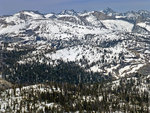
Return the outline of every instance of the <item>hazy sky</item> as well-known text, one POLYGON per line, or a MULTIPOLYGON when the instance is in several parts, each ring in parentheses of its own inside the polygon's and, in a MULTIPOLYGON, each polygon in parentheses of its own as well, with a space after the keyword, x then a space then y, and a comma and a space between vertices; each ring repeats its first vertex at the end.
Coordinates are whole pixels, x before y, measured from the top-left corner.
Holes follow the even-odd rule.
POLYGON ((22 10, 34 10, 38 11, 42 13, 59 12, 62 10, 67 9, 73 9, 77 11, 90 10, 101 10, 106 8, 109 7, 115 10, 116 11, 120 12, 124 12, 128 10, 141 10, 139 9, 149 10, 150 12, 150 0, 0 0, 0 15, 8 15, 13 14, 22 10))

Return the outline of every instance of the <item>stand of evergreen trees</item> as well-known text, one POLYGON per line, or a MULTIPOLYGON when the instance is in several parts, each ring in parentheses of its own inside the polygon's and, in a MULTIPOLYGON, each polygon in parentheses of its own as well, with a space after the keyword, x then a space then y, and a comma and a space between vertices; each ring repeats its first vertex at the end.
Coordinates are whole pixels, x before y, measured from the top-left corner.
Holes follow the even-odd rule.
POLYGON ((76 84, 83 83, 91 83, 100 82, 106 80, 110 80, 113 78, 110 76, 103 76, 103 74, 90 72, 85 71, 85 69, 78 65, 74 62, 63 62, 62 60, 52 61, 50 59, 46 59, 44 55, 45 54, 39 54, 36 56, 30 56, 32 57, 30 58, 35 57, 35 60, 22 63, 17 62, 20 60, 23 60, 22 56, 25 55, 34 50, 34 48, 32 49, 23 49, 19 50, 7 51, 4 53, 3 54, 4 60, 3 60, 5 64, 3 67, 3 78, 13 83, 18 84, 24 84, 29 85, 39 83, 43 83, 51 81, 60 82, 64 82, 76 84), (42 61, 42 63, 40 62, 41 58, 45 58, 42 61), (57 61, 57 65, 55 64, 57 61))
MULTIPOLYGON (((109 83, 111 82, 106 83, 86 84, 80 84, 76 85, 74 84, 62 83, 50 82, 45 84, 41 84, 33 86, 29 86, 25 88, 20 85, 16 87, 14 87, 11 91, 7 90, 5 96, 0 95, 0 98, 6 100, 6 98, 9 98, 7 105, 5 110, 7 111, 20 113, 22 112, 26 112, 33 113, 31 112, 40 113, 49 113, 58 112, 56 113, 74 112, 79 111, 80 113, 87 112, 92 113, 90 112, 107 113, 117 112, 134 113, 149 113, 150 102, 149 99, 149 93, 145 91, 141 92, 135 87, 137 86, 132 86, 135 82, 131 80, 130 82, 126 79, 124 79, 125 83, 119 85, 114 88, 111 87, 113 86, 109 83)), ((122 82, 121 80, 120 83, 122 82)))

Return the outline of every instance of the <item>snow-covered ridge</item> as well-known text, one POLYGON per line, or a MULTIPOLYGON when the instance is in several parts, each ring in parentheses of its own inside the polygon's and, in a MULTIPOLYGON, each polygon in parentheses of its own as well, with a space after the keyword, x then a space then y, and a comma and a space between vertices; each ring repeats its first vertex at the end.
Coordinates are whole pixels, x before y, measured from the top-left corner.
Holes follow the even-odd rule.
POLYGON ((150 23, 145 23, 147 22, 143 23, 138 23, 137 25, 144 28, 149 31, 150 31, 150 23))
POLYGON ((132 32, 133 27, 134 25, 128 22, 121 20, 104 20, 102 21, 103 23, 106 27, 115 31, 119 30, 125 32, 132 32))
MULTIPOLYGON (((56 60, 61 59, 66 62, 69 61, 73 61, 77 63, 83 67, 88 67, 87 71, 100 72, 104 73, 105 75, 112 74, 116 77, 121 77, 137 71, 141 67, 150 61, 149 56, 150 50, 148 34, 140 34, 139 29, 133 33, 133 29, 138 26, 149 31, 150 31, 149 24, 148 20, 144 20, 147 22, 141 22, 138 20, 136 24, 132 21, 136 14, 141 15, 149 12, 140 12, 142 13, 134 12, 128 12, 125 14, 120 14, 113 11, 109 9, 105 11, 94 11, 82 13, 78 13, 72 10, 70 11, 64 11, 58 14, 52 13, 44 15, 33 11, 23 11, 7 17, 0 17, 0 38, 4 39, 9 37, 11 40, 16 39, 21 39, 22 40, 14 43, 23 43, 32 44, 37 46, 46 48, 48 45, 56 49, 55 53, 45 53, 45 57, 51 58, 51 60, 56 60), (81 64, 80 60, 87 60, 87 64, 81 64)), ((36 51, 32 52, 31 56, 34 56, 35 53, 41 53, 42 49, 37 48, 36 51)), ((23 61, 27 59, 22 59, 22 60, 17 62, 25 62, 23 61)), ((32 57, 28 58, 32 61, 32 57)))

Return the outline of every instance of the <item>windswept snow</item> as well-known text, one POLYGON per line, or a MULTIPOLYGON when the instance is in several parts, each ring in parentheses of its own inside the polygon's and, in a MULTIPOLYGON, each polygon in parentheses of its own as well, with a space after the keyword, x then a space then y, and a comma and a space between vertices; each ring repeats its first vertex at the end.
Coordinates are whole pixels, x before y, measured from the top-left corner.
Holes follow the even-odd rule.
POLYGON ((104 20, 102 21, 105 26, 109 29, 116 31, 129 32, 131 32, 134 25, 133 24, 126 21, 120 20, 104 20))
POLYGON ((139 23, 136 25, 140 25, 138 26, 145 28, 149 31, 150 31, 150 25, 149 25, 146 23, 139 23))

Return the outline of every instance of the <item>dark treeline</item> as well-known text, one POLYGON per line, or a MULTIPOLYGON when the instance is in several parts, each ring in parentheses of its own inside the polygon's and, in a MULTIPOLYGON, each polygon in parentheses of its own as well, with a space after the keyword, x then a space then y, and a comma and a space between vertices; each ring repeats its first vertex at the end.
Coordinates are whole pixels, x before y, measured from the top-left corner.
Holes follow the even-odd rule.
POLYGON ((115 87, 113 87, 111 83, 107 83, 85 84, 80 84, 76 85, 74 84, 62 83, 50 82, 45 84, 41 84, 33 87, 31 86, 27 88, 23 88, 20 84, 17 89, 14 86, 13 91, 9 92, 6 92, 5 97, 5 98, 9 98, 10 102, 8 104, 6 108, 7 111, 17 111, 17 113, 25 112, 25 108, 26 108, 26 112, 47 113, 51 113, 55 112, 59 113, 68 112, 74 112, 79 111, 79 113, 87 112, 92 113, 90 112, 109 113, 116 112, 137 113, 149 113, 149 93, 145 91, 142 91, 138 90, 134 84, 137 82, 131 79, 129 80, 125 79, 120 81, 119 85, 115 87), (21 100, 17 100, 17 98, 12 98, 15 97, 20 97, 21 95, 21 100), (15 107, 18 106, 18 108, 15 107))
MULTIPOLYGON (((78 65, 74 62, 65 62, 61 60, 54 61, 50 59, 45 58, 44 54, 38 54, 34 56, 29 56, 26 58, 31 58, 35 57, 35 60, 33 61, 27 61, 27 63, 25 59, 24 63, 18 63, 19 60, 24 60, 23 55, 26 55, 34 49, 24 49, 20 50, 6 51, 3 53, 3 60, 4 64, 3 69, 3 78, 13 83, 18 84, 25 84, 29 85, 39 83, 43 83, 51 81, 60 82, 65 82, 74 84, 85 83, 90 83, 101 82, 105 80, 111 80, 112 78, 112 76, 103 76, 103 74, 97 73, 95 73, 91 71, 85 71, 85 69, 78 65), (43 59, 41 64, 40 60, 43 59)), ((84 59, 79 62, 84 63, 85 63, 84 59)))
POLYGON ((74 84, 85 83, 92 83, 104 81, 106 79, 111 79, 111 77, 104 77, 100 74, 99 73, 87 72, 81 67, 77 65, 73 62, 68 62, 58 61, 58 64, 55 66, 49 64, 36 62, 22 64, 16 63, 16 64, 11 66, 11 68, 7 69, 7 67, 3 73, 3 77, 7 80, 13 83, 22 84, 30 84, 43 83, 51 81, 60 82, 65 82, 74 84))

